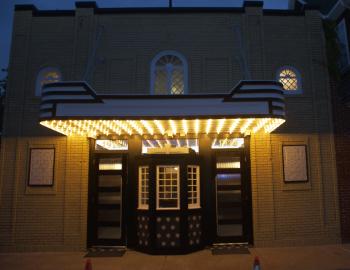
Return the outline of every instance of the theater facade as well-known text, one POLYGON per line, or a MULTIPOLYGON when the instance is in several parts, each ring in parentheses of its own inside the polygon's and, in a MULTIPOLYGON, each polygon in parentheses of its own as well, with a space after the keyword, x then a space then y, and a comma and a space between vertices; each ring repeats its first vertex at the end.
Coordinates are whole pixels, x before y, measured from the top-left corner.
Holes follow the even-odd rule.
POLYGON ((331 107, 322 22, 316 10, 295 11, 263 10, 262 3, 249 1, 242 8, 210 9, 190 8, 126 9, 99 8, 92 2, 77 3, 75 11, 42 11, 27 5, 16 6, 9 72, 9 84, 5 104, 4 133, 2 138, 0 168, 0 251, 79 250, 97 246, 123 246, 154 254, 181 254, 224 243, 245 243, 259 247, 338 243, 340 239, 337 186, 331 107))

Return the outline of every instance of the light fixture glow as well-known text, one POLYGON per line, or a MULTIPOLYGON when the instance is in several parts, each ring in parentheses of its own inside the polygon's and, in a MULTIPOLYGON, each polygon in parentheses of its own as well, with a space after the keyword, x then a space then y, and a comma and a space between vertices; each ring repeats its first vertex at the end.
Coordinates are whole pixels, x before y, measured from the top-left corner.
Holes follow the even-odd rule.
POLYGON ((161 142, 159 141, 161 140, 156 140, 156 141, 160 148, 163 148, 163 146, 161 142))
POLYGON ((207 121, 206 128, 206 134, 209 134, 211 127, 212 123, 212 119, 208 119, 207 121))
POLYGON ((176 142, 178 147, 181 147, 181 144, 179 139, 177 139, 176 142))
POLYGON ((195 133, 198 134, 200 129, 200 124, 199 119, 196 119, 195 122, 195 133))
POLYGON ((220 118, 219 123, 216 130, 216 131, 218 135, 221 131, 223 127, 226 120, 227 119, 221 119, 220 118))
POLYGON ((155 148, 155 146, 152 142, 151 140, 147 140, 147 142, 151 147, 155 148))
POLYGON ((154 122, 158 129, 161 134, 164 135, 165 134, 165 130, 163 126, 159 120, 154 120, 154 122))
POLYGON ((232 134, 237 127, 239 123, 241 120, 240 118, 236 119, 233 120, 229 130, 229 133, 232 134))
MULTIPOLYGON (((132 134, 132 130, 127 126, 126 122, 123 122, 118 120, 114 122, 112 123, 114 123, 120 128, 126 132, 126 133, 130 135, 132 134)), ((110 125, 111 127, 111 124, 110 125)))
POLYGON ((143 135, 143 130, 137 123, 137 121, 129 120, 125 121, 140 135, 143 135))
POLYGON ((244 143, 244 139, 242 138, 227 138, 223 139, 214 139, 211 147, 214 149, 225 149, 240 148, 242 147, 244 143))
POLYGON ((182 122, 183 130, 186 135, 187 135, 188 131, 188 129, 187 120, 183 119, 182 122))
POLYGON ((100 147, 104 149, 111 150, 127 150, 128 148, 128 141, 126 140, 96 140, 96 146, 99 146, 96 148, 98 151, 98 147, 100 147))
POLYGON ((201 120, 197 119, 191 120, 187 119, 175 120, 119 120, 49 120, 41 121, 41 125, 68 136, 82 136, 96 138, 103 136, 115 135, 122 136, 126 135, 129 136, 136 134, 143 135, 150 135, 159 134, 165 136, 166 132, 175 136, 181 134, 193 134, 197 135, 201 133, 209 134, 215 132, 218 134, 231 134, 235 132, 239 132, 245 135, 253 133, 257 133, 263 130, 267 133, 271 133, 286 121, 280 118, 237 118, 235 119, 211 119, 201 120))
POLYGON ((153 135, 154 133, 154 131, 150 124, 146 121, 144 120, 139 121, 141 122, 141 123, 146 129, 149 133, 149 134, 153 135))
POLYGON ((170 125, 174 136, 175 135, 177 134, 177 130, 176 125, 174 121, 175 120, 169 120, 170 125))
POLYGON ((270 119, 268 118, 264 118, 262 119, 256 120, 257 124, 255 126, 252 130, 253 133, 256 133, 260 131, 270 119))
POLYGON ((250 118, 248 119, 246 119, 245 122, 241 127, 240 131, 242 132, 240 133, 247 134, 247 131, 248 129, 254 121, 254 119, 250 118))
POLYGON ((270 133, 286 121, 283 119, 270 119, 270 121, 264 128, 264 129, 266 133, 270 133))

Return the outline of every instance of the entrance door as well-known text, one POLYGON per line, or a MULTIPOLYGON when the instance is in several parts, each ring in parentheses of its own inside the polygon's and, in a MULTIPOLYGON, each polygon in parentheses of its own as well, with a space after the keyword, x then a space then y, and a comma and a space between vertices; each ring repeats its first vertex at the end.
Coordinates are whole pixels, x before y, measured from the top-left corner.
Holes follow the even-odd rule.
POLYGON ((230 151, 232 152, 218 153, 216 156, 216 174, 215 178, 216 192, 216 228, 217 242, 247 242, 248 240, 249 229, 251 225, 249 219, 250 214, 249 209, 249 184, 244 172, 245 166, 242 151, 230 151))
POLYGON ((90 215, 89 222, 91 223, 89 237, 90 246, 118 246, 125 245, 125 236, 123 222, 123 193, 125 174, 125 164, 123 156, 119 155, 96 155, 94 160, 95 174, 90 185, 90 215))
POLYGON ((185 253, 202 248, 203 244, 202 237, 202 219, 203 215, 200 200, 200 170, 199 159, 196 154, 176 154, 139 156, 138 165, 138 193, 139 197, 136 217, 137 229, 136 233, 137 241, 137 249, 154 254, 178 254, 185 253))

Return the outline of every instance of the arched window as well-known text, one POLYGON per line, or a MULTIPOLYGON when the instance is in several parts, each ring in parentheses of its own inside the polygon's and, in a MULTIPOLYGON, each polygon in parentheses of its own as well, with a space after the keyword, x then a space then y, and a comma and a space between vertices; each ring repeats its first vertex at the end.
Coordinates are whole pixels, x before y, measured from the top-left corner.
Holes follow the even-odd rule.
POLYGON ((164 51, 155 56, 151 64, 151 94, 173 94, 175 95, 188 93, 187 92, 188 69, 186 59, 180 54, 176 52, 172 51, 164 51))
POLYGON ((62 76, 61 73, 58 68, 51 67, 47 67, 47 68, 42 69, 38 74, 36 81, 35 94, 35 96, 41 96, 42 88, 45 84, 61 81, 62 80, 62 76))
POLYGON ((302 92, 302 88, 301 79, 300 73, 295 69, 291 67, 284 67, 280 69, 279 70, 277 76, 277 80, 283 84, 283 87, 286 93, 297 94, 302 92))

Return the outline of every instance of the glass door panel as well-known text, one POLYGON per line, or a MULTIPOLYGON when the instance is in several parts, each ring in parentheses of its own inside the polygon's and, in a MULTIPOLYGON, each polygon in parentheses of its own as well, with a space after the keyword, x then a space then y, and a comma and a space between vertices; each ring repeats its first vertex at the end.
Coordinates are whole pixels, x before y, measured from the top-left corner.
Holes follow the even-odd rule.
POLYGON ((99 170, 101 171, 110 170, 114 171, 118 170, 122 170, 122 158, 104 158, 99 160, 99 170))
POLYGON ((240 171, 241 165, 239 156, 226 156, 222 157, 218 157, 216 165, 217 171, 215 180, 216 184, 216 194, 217 216, 217 234, 218 238, 243 237, 243 213, 242 209, 243 205, 242 198, 242 176, 240 171))
POLYGON ((178 209, 180 208, 179 187, 179 181, 180 183, 179 174, 179 166, 157 166, 157 210, 165 210, 178 209))
POLYGON ((114 240, 121 239, 122 235, 121 227, 122 223, 122 217, 121 213, 122 205, 122 175, 98 175, 97 208, 97 240, 114 240))

